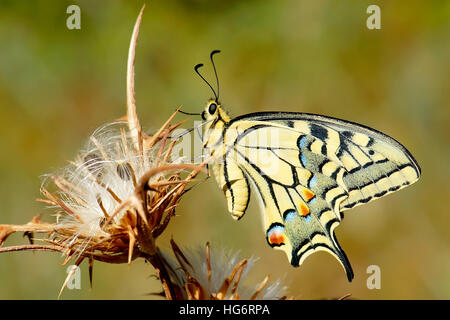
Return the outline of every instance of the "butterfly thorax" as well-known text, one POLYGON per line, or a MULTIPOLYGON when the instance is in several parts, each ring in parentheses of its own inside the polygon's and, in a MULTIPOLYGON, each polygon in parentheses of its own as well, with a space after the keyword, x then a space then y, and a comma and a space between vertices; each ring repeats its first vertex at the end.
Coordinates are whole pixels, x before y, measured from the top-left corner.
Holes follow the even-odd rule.
POLYGON ((203 148, 210 154, 216 153, 217 149, 223 146, 223 135, 228 124, 231 120, 229 116, 214 99, 208 102, 208 103, 205 109, 202 114, 202 118, 204 119, 206 123, 204 132, 203 143, 203 148))

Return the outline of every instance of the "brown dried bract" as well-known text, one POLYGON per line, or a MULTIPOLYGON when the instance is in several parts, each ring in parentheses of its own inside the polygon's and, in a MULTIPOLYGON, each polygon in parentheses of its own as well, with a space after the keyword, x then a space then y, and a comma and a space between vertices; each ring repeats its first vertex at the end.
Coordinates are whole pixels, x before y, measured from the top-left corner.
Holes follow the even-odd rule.
MULTIPOLYGON (((22 232, 29 237, 31 241, 38 243, 0 248, 0 253, 26 250, 41 251, 55 251, 63 253, 66 257, 63 265, 74 258, 76 267, 87 259, 90 265, 90 279, 92 279, 92 265, 94 260, 110 263, 128 263, 139 257, 143 257, 152 263, 160 277, 164 287, 167 298, 174 298, 176 295, 155 243, 167 226, 186 187, 204 168, 206 161, 200 165, 169 162, 172 150, 176 142, 169 139, 172 133, 182 122, 172 124, 178 109, 154 135, 147 135, 143 133, 137 116, 134 92, 134 64, 136 43, 143 11, 143 7, 136 22, 131 40, 128 62, 127 83, 127 115, 121 119, 126 121, 128 128, 121 127, 116 137, 117 145, 105 146, 94 134, 90 139, 96 151, 81 155, 79 163, 73 161, 74 169, 82 172, 82 186, 78 185, 75 179, 62 175, 54 175, 49 178, 56 192, 51 192, 45 187, 40 188, 43 198, 39 201, 56 208, 57 218, 54 223, 41 222, 38 215, 25 225, 0 225, 0 246, 12 233, 22 232), (135 188, 127 198, 121 198, 120 191, 111 181, 128 184, 135 188), (111 152, 116 152, 130 161, 111 157, 111 152), (92 190, 98 190, 93 203, 90 190, 87 186, 92 186, 92 190), (41 234, 43 237, 35 238, 33 234, 41 234), (115 148, 120 151, 112 151, 107 148, 115 148), (93 213, 87 214, 91 208, 93 213), (88 220, 86 216, 94 218, 88 220)), ((60 294, 71 277, 70 273, 64 283, 60 294)))

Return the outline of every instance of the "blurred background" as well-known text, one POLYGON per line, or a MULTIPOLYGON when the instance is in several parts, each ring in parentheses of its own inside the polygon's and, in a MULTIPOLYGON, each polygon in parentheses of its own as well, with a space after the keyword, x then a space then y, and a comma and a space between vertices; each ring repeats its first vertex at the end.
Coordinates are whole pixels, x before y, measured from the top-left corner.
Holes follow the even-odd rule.
MULTIPOLYGON (((450 193, 450 129, 450 1, 350 1, 307 0, 259 1, 153 0, 147 2, 138 43, 136 61, 136 88, 138 112, 142 126, 149 132, 159 127, 179 105, 189 112, 200 112, 211 95, 209 88, 194 74, 193 65, 206 62, 205 77, 214 79, 208 60, 211 49, 223 50, 215 59, 220 78, 222 103, 232 116, 263 110, 295 111, 324 114, 364 124, 393 136, 408 148, 422 167, 422 177, 416 184, 386 197, 347 212, 344 220, 335 232, 355 271, 354 282, 348 283, 343 270, 334 258, 323 252, 310 256, 300 268, 292 268, 283 252, 272 250, 266 243, 257 201, 252 201, 245 217, 237 223, 228 215, 224 196, 211 178, 185 196, 159 245, 167 249, 172 235, 180 246, 193 247, 210 242, 215 246, 239 250, 243 257, 256 256, 259 260, 250 276, 255 284, 269 274, 273 279, 282 278, 289 287, 288 294, 300 299, 320 299, 337 298, 349 293, 356 299, 450 299, 450 243, 448 198, 450 193), (375 3, 381 7, 381 30, 370 30, 366 27, 367 7, 375 3), (370 264, 381 268, 381 290, 369 290, 366 284, 370 264)), ((143 1, 23 1, 1 0, 0 10, 0 224, 23 224, 42 211, 46 220, 52 220, 51 213, 33 199, 39 197, 40 176, 60 168, 73 158, 95 128, 124 114, 126 62, 131 31, 143 1), (76 3, 81 9, 81 30, 70 30, 66 27, 67 7, 76 3)), ((0 255, 0 299, 55 299, 67 274, 60 254, 21 252, 0 255)), ((128 265, 94 264, 94 289, 89 289, 88 266, 83 262, 81 290, 65 290, 63 299, 155 299, 150 293, 161 291, 151 266, 140 260, 128 265)), ((21 235, 12 235, 5 244, 25 243, 21 235)))

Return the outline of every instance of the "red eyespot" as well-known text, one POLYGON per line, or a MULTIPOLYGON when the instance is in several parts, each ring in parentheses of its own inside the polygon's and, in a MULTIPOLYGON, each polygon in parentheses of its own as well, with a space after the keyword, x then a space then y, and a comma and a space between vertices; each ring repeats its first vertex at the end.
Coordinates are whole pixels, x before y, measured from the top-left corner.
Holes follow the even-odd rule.
POLYGON ((285 228, 280 224, 275 224, 267 230, 267 240, 270 246, 274 247, 275 246, 280 246, 285 244, 286 237, 284 232, 285 228))

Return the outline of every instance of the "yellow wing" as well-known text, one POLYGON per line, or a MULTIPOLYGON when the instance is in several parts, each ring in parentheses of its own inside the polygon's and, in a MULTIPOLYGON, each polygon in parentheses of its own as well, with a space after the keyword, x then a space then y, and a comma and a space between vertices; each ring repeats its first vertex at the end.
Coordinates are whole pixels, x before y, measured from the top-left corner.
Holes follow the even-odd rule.
POLYGON ((349 282, 353 277, 353 272, 346 256, 335 238, 334 229, 342 220, 341 212, 391 193, 415 182, 420 177, 420 168, 412 156, 402 145, 392 138, 375 130, 358 124, 323 116, 300 113, 267 112, 246 115, 223 123, 213 147, 216 159, 212 166, 213 173, 226 196, 229 210, 236 219, 242 218, 247 208, 250 195, 250 184, 253 185, 261 201, 267 242, 271 246, 285 251, 292 265, 299 266, 312 252, 324 250, 335 256, 345 269, 349 282))

